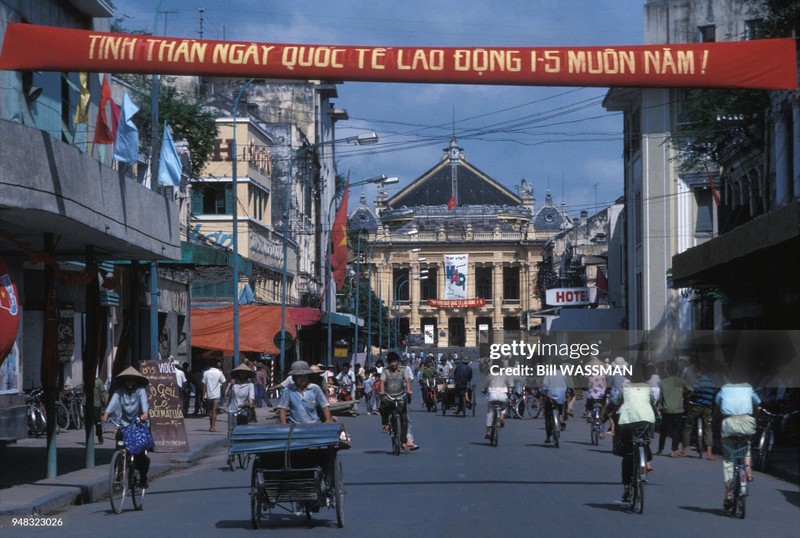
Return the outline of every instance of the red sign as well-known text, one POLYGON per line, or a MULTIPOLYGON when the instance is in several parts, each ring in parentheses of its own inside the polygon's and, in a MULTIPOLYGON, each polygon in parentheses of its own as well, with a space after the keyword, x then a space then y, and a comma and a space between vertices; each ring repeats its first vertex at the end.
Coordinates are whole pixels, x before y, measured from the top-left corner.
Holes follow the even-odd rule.
POLYGON ((482 307, 486 304, 484 298, 470 298, 472 299, 450 300, 428 299, 427 306, 435 308, 469 308, 482 307))
POLYGON ((20 317, 17 290, 16 286, 11 279, 10 272, 2 259, 0 259, 0 366, 11 351, 14 345, 17 335, 20 317))
POLYGON ((12 23, 7 28, 0 63, 0 69, 89 72, 120 72, 154 74, 365 81, 560 86, 752 88, 783 90, 798 89, 795 39, 781 39, 681 44, 601 47, 398 47, 319 45, 221 41, 110 33, 12 23))

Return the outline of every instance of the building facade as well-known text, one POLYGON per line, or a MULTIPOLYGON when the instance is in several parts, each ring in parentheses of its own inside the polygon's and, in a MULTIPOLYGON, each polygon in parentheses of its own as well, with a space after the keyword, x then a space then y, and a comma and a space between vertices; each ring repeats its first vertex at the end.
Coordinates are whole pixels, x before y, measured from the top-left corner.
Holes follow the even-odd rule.
POLYGON ((549 198, 537 211, 532 186, 523 178, 517 195, 469 162, 455 140, 451 140, 440 161, 392 197, 379 190, 374 213, 363 203, 351 214, 348 226, 351 235, 361 232, 362 275, 369 275, 371 289, 391 309, 393 348, 416 344, 424 348, 464 348, 519 338, 525 312, 540 308, 540 303, 535 293, 536 267, 541 260, 541 249, 554 232, 571 223, 568 215, 549 198), (536 226, 537 218, 541 223, 541 229, 536 226))

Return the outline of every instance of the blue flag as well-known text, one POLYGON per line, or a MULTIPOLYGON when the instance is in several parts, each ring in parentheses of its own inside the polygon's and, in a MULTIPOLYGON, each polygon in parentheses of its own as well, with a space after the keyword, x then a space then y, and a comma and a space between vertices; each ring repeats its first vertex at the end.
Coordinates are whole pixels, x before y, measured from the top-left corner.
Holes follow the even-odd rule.
POLYGON ((119 162, 130 163, 138 162, 139 138, 138 129, 131 119, 139 110, 135 103, 131 100, 127 92, 124 93, 120 120, 114 145, 114 153, 113 158, 119 162))
POLYGON ((179 156, 165 121, 163 134, 158 176, 158 183, 168 185, 179 186, 181 181, 182 165, 179 156))

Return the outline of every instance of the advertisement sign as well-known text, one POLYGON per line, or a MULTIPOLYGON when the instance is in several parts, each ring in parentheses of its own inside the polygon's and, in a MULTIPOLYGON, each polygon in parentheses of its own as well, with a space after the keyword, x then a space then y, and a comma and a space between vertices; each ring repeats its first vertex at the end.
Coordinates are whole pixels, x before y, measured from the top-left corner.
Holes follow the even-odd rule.
POLYGON ((59 306, 57 310, 58 320, 58 347, 59 361, 63 363, 72 361, 74 352, 75 342, 74 328, 75 316, 74 305, 70 303, 66 303, 59 306))
POLYGON ((790 38, 701 43, 589 47, 412 47, 267 43, 223 41, 103 32, 9 23, 0 59, 0 70, 97 72, 302 79, 324 79, 348 81, 606 87, 747 88, 786 90, 797 89, 795 40, 790 38))
POLYGON ((445 269, 444 273, 445 283, 445 289, 444 300, 454 300, 467 299, 468 265, 468 254, 462 255, 444 255, 444 263, 445 269))
POLYGON ((170 361, 141 361, 140 366, 141 373, 148 378, 150 382, 147 388, 151 431, 155 444, 154 452, 186 452, 188 448, 184 420, 174 366, 170 361))
POLYGON ((7 356, 11 352, 16 340, 19 327, 20 317, 19 305, 17 299, 17 289, 11 278, 10 271, 2 259, 0 259, 0 365, 2 365, 7 356))
POLYGON ((424 344, 435 344, 435 325, 424 325, 424 344))
POLYGON ((582 288, 556 288, 546 290, 546 304, 552 306, 577 306, 595 304, 597 288, 580 287, 582 288))

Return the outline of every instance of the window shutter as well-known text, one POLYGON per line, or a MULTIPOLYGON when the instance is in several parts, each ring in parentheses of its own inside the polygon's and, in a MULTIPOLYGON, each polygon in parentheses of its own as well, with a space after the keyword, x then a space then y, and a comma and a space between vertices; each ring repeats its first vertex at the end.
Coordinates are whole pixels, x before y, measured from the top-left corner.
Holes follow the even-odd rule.
POLYGON ((192 214, 198 215, 204 213, 203 198, 204 191, 203 187, 197 185, 193 185, 190 190, 191 202, 191 210, 192 214))
POLYGON ((233 194, 232 185, 226 185, 224 193, 225 199, 225 215, 232 215, 233 211, 232 212, 233 206, 233 194))

